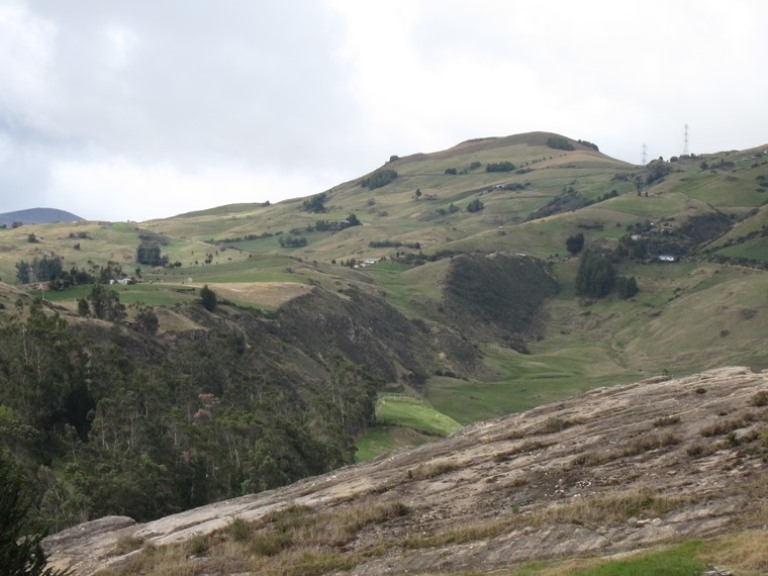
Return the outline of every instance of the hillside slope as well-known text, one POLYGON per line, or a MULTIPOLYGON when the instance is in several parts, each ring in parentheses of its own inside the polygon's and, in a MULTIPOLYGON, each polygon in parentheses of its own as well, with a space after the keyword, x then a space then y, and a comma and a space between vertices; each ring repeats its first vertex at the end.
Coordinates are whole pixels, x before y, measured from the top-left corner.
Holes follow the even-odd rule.
MULTIPOLYGON (((768 519, 768 374, 737 367, 719 369, 679 379, 653 378, 629 385, 599 389, 563 402, 465 428, 444 441, 301 481, 288 487, 215 504, 140 525, 126 518, 107 519, 67 530, 46 540, 55 565, 73 567, 76 574, 162 574, 171 569, 185 573, 322 574, 512 574, 526 562, 575 556, 605 556, 677 541, 751 529, 765 538, 768 519)), ((763 552, 761 566, 768 569, 768 559, 763 552)), ((531 565, 524 574, 539 574, 531 565)))
POLYGON ((535 408, 595 388, 632 382, 659 374, 676 377, 726 365, 744 365, 756 372, 768 368, 768 274, 768 154, 768 147, 677 158, 633 166, 605 156, 589 143, 546 132, 468 141, 444 151, 391 158, 384 166, 318 194, 276 203, 229 205, 149 222, 85 222, 25 225, 0 231, 0 276, 16 286, 0 286, 0 368, 20 394, 8 387, 0 401, 10 412, 0 425, 11 433, 0 437, 37 490, 35 518, 62 526, 103 515, 128 514, 143 520, 256 490, 272 488, 401 446, 436 440, 442 433, 425 419, 441 417, 462 425, 535 408), (374 419, 379 392, 407 394, 429 409, 379 422, 374 419), (206 285, 218 295, 216 310, 204 309, 201 294, 206 285), (31 338, 47 363, 43 366, 22 348, 31 338), (50 347, 49 325, 62 337, 60 349, 50 347), (59 320, 66 320, 79 339, 68 337, 59 320), (46 318, 30 313, 38 297, 46 318), (584 289, 599 278, 602 290, 584 289), (107 297, 115 315, 104 316, 107 297))

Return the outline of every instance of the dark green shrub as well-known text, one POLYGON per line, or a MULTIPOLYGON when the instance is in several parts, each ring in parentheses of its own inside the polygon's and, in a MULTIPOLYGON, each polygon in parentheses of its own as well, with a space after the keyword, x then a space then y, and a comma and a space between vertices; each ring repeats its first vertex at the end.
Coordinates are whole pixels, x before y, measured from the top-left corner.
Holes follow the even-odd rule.
POLYGON ((599 151, 599 149, 597 145, 588 141, 580 139, 577 142, 582 145, 592 149, 592 150, 600 152, 599 151))
POLYGON ((635 277, 627 278, 622 276, 617 278, 616 283, 616 288, 619 296, 625 299, 631 298, 637 294, 639 290, 635 277))
POLYGON ((495 163, 488 163, 486 166, 486 172, 504 172, 515 171, 516 167, 512 162, 506 161, 495 163))
POLYGON ((206 283, 200 291, 200 295, 201 303, 206 310, 211 311, 215 310, 218 303, 217 295, 213 290, 209 288, 206 283))
POLYGON ((303 237, 296 237, 294 238, 281 236, 279 241, 280 246, 286 248, 298 248, 306 246, 308 243, 307 238, 303 237))
POLYGON ((44 534, 38 533, 28 533, 25 529, 25 522, 31 506, 30 496, 27 492, 24 479, 15 471, 12 463, 0 454, 0 573, 15 576, 65 576, 68 572, 47 568, 47 559, 41 544, 44 534))
POLYGON ((476 198, 469 203, 466 208, 467 212, 473 213, 481 211, 485 208, 484 204, 481 200, 476 198))
POLYGON ((549 137, 547 141, 547 146, 554 149, 566 150, 567 151, 574 150, 574 146, 566 139, 561 137, 549 137))
POLYGON ((616 281, 616 274, 613 266, 609 259, 605 256, 594 252, 588 251, 583 254, 577 274, 576 279, 576 293, 580 296, 594 297, 599 298, 608 295, 612 290, 616 281))
POLYGON ((568 251, 571 255, 575 255, 579 253, 583 248, 585 242, 585 238, 583 233, 580 232, 575 235, 571 236, 566 239, 566 247, 568 251))
POLYGON ((326 211, 325 202, 327 201, 327 197, 326 193, 321 193, 303 201, 302 205, 304 210, 311 213, 322 213, 326 211))
POLYGON ((159 244, 155 242, 150 242, 142 241, 137 249, 136 258, 137 263, 149 266, 164 266, 167 264, 168 260, 167 256, 161 255, 161 248, 159 244))
POLYGON ((389 169, 383 169, 374 173, 369 177, 362 180, 361 185, 371 190, 385 186, 397 178, 398 174, 395 170, 389 169))

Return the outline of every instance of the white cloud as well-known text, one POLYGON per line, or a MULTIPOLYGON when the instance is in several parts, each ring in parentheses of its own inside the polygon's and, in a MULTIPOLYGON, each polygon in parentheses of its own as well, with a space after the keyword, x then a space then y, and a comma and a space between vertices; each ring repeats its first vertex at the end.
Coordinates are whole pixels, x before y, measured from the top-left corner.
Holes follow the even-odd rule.
POLYGON ((284 2, 155 3, 144 0, 122 3, 46 0, 0 2, 0 211, 47 203, 95 218, 132 219, 169 215, 214 204, 279 198, 316 193, 381 165, 392 154, 438 151, 470 138, 546 130, 596 142, 607 154, 638 163, 643 142, 651 157, 682 152, 684 123, 690 126, 690 150, 699 153, 764 144, 768 121, 762 110, 768 91, 761 60, 768 51, 768 39, 761 28, 768 19, 768 5, 746 0, 621 3, 517 0, 369 0, 291 0, 284 2), (262 197, 263 188, 277 191, 262 197))
POLYGON ((28 126, 40 128, 45 127, 44 116, 50 104, 50 79, 54 62, 54 43, 57 29, 54 24, 33 14, 21 3, 0 4, 0 121, 12 130, 24 129, 28 126))
POLYGON ((140 43, 140 38, 138 34, 130 28, 119 24, 108 25, 103 31, 104 41, 103 59, 109 67, 122 68, 131 63, 140 43))
POLYGON ((235 165, 210 165, 186 172, 167 162, 152 164, 136 163, 124 158, 102 158, 96 161, 82 162, 57 162, 52 168, 52 183, 49 201, 58 205, 57 199, 68 198, 80 207, 78 214, 88 219, 123 220, 144 220, 166 217, 185 212, 204 209, 231 203, 246 203, 305 196, 315 193, 316 182, 298 173, 288 174, 272 171, 254 172, 235 165))
MULTIPOLYGON (((419 145, 449 146, 462 138, 506 134, 532 130, 551 130, 599 142, 607 153, 637 162, 643 141, 659 154, 670 155, 681 152, 684 123, 702 129, 717 126, 721 108, 737 104, 730 113, 737 117, 746 114, 764 131, 765 123, 756 118, 756 98, 766 96, 765 81, 755 78, 767 43, 756 22, 764 22, 768 8, 744 2, 726 6, 713 2, 644 3, 564 2, 432 1, 390 2, 373 9, 349 1, 339 0, 332 5, 346 16, 348 32, 346 55, 355 62, 359 92, 371 111, 419 145), (393 89, 376 79, 392 79, 393 89), (745 82, 758 88, 742 92, 745 82), (747 108, 738 104, 749 99, 747 108)), ((755 145, 758 130, 749 130, 746 121, 737 129, 745 145, 755 145)), ((717 143, 708 139, 699 141, 702 150, 716 151, 717 143)), ((729 139, 722 125, 716 130, 723 142, 729 139)))

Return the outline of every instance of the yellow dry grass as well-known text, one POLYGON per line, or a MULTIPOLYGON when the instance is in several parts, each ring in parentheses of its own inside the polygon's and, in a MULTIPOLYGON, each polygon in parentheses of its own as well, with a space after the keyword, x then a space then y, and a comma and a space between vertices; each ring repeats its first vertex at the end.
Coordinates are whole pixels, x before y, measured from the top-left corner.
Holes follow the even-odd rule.
POLYGON ((738 568, 740 574, 768 574, 768 547, 766 543, 768 539, 768 530, 753 529, 718 538, 707 551, 708 555, 717 559, 717 563, 726 566, 738 568))
MULTIPOLYGON (((310 285, 292 282, 237 282, 233 283, 208 283, 209 288, 213 289, 221 298, 271 307, 277 307, 297 297, 307 293, 312 289, 310 285)), ((187 286, 202 288, 203 284, 188 284, 187 286)))

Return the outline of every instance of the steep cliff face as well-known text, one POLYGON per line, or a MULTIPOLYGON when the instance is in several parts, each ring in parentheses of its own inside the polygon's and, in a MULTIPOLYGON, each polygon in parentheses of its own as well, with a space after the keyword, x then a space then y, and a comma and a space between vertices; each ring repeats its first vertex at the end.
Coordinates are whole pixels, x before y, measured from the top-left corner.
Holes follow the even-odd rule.
POLYGON ((678 379, 657 378, 591 392, 561 403, 470 426, 444 441, 302 481, 284 488, 214 504, 138 526, 125 517, 74 528, 47 539, 48 550, 57 566, 70 566, 82 576, 110 567, 115 574, 128 574, 174 558, 177 565, 262 574, 324 553, 331 569, 351 574, 445 573, 457 570, 490 571, 525 561, 589 553, 608 554, 635 550, 682 538, 711 536, 738 527, 762 527, 768 520, 768 375, 733 366, 678 379), (282 535, 284 543, 269 554, 254 553, 257 544, 282 535), (156 546, 179 544, 178 552, 156 555, 156 546), (192 540, 202 552, 190 554, 192 540))

